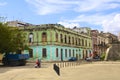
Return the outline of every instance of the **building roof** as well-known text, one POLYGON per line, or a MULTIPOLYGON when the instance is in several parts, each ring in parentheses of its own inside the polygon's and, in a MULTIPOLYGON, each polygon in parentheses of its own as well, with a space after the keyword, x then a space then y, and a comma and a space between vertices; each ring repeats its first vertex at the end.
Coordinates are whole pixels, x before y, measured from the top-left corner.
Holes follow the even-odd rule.
POLYGON ((28 23, 16 20, 14 21, 9 21, 5 22, 9 25, 7 26, 16 27, 22 27, 29 26, 33 26, 33 24, 28 23))

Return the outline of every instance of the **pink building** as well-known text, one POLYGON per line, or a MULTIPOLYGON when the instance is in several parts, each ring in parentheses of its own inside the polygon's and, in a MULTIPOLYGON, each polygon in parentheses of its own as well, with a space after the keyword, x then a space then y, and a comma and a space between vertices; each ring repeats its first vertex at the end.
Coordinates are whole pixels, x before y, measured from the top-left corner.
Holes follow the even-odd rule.
POLYGON ((98 30, 91 30, 92 38, 92 43, 93 53, 93 57, 97 55, 99 50, 98 43, 98 37, 99 33, 98 30))

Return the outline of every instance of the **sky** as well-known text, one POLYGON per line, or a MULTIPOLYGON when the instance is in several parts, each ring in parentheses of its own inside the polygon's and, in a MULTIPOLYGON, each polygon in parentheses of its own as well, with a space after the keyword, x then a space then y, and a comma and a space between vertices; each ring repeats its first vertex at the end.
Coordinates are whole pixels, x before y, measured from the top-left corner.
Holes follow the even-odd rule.
POLYGON ((118 34, 119 31, 120 33, 120 0, 0 0, 0 17, 4 17, 5 18, 0 18, 1 21, 8 21, 17 20, 30 23, 39 25, 40 24, 56 24, 56 23, 64 25, 66 27, 73 28, 74 26, 81 27, 89 27, 92 29, 96 29, 100 31, 109 32, 113 33, 114 34, 118 34))

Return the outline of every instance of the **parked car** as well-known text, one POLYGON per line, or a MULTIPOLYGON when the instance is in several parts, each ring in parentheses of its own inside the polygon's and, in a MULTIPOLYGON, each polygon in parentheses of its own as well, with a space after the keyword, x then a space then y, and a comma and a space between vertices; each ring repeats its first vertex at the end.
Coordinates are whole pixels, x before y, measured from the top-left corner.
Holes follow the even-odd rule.
POLYGON ((77 58, 76 57, 72 57, 67 61, 77 61, 77 58))
POLYGON ((98 56, 94 57, 93 56, 93 61, 100 61, 100 57, 98 56))
POLYGON ((86 61, 91 61, 93 60, 89 57, 85 58, 86 61))

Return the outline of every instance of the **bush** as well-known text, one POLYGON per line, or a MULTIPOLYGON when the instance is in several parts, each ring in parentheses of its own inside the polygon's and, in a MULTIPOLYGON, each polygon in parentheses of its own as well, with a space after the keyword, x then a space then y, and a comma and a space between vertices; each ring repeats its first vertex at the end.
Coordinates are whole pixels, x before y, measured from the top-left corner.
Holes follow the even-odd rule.
POLYGON ((104 60, 105 58, 106 53, 102 53, 102 55, 100 57, 101 60, 104 60))

